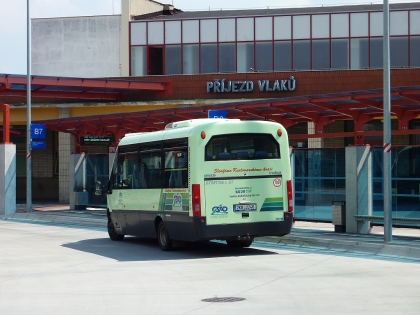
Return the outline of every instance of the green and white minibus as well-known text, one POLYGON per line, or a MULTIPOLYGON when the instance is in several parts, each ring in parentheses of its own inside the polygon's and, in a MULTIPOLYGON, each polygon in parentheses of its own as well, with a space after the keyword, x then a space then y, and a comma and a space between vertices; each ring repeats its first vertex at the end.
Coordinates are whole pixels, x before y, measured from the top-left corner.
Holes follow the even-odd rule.
POLYGON ((285 128, 277 123, 265 121, 243 121, 236 119, 195 119, 168 124, 163 131, 127 134, 119 141, 107 189, 108 234, 112 240, 121 240, 127 235, 157 238, 162 250, 171 250, 173 240, 178 241, 226 240, 228 246, 247 247, 252 244, 254 237, 265 236, 282 236, 290 233, 293 220, 293 200, 288 138, 285 128))

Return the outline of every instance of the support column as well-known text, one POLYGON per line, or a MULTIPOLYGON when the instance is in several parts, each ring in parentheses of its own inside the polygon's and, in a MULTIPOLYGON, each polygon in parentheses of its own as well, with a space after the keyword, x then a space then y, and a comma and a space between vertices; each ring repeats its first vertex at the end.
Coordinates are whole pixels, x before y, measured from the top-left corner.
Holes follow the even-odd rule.
MULTIPOLYGON (((70 200, 69 195, 69 159, 71 152, 71 135, 67 133, 58 132, 58 145, 59 167, 59 203, 69 203, 70 200)), ((59 108, 59 118, 70 118, 70 108, 59 108)))
POLYGON ((370 234, 370 221, 356 221, 353 215, 372 215, 372 167, 370 146, 353 146, 345 148, 345 164, 346 170, 345 174, 346 180, 346 233, 365 234, 370 234))
POLYGON ((16 145, 12 144, 0 144, 0 215, 12 214, 16 212, 16 145))

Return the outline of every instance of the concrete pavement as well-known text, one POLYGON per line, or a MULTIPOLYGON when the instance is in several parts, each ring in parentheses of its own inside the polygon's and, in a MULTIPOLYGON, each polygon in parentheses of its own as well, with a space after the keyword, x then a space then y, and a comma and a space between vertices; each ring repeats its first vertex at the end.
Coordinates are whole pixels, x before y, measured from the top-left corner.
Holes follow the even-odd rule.
MULTIPOLYGON (((384 242, 383 226, 374 226, 370 235, 360 235, 334 232, 334 226, 330 223, 320 223, 296 221, 291 234, 283 237, 261 237, 256 240, 260 242, 266 242, 283 246, 314 247, 328 249, 340 250, 352 252, 366 252, 379 255, 386 255, 409 258, 416 260, 420 260, 420 228, 393 228, 393 238, 392 242, 384 242)), ((54 224, 70 226, 82 226, 106 229, 106 211, 102 208, 87 208, 87 210, 70 210, 68 205, 58 204, 49 204, 45 205, 33 205, 33 211, 26 214, 25 205, 18 205, 16 214, 0 216, 0 220, 7 220, 39 224, 54 224)))

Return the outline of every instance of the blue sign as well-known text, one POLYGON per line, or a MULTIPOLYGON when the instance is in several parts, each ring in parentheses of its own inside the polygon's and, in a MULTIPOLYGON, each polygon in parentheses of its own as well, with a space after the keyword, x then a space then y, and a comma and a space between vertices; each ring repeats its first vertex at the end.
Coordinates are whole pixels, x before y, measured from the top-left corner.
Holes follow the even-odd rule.
POLYGON ((46 137, 46 128, 45 124, 31 124, 31 138, 34 139, 45 139, 46 137))
POLYGON ((209 110, 208 113, 208 118, 227 118, 227 111, 225 110, 209 110))
POLYGON ((34 149, 45 149, 46 147, 46 142, 44 141, 31 141, 31 148, 34 149))

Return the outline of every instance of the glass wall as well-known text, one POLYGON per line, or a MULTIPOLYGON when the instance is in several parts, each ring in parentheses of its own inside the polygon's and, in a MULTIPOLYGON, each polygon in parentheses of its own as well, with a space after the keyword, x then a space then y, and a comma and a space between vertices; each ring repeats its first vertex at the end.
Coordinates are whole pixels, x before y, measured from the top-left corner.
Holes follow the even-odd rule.
MULTIPOLYGON (((420 218, 420 146, 406 146, 402 147, 393 148, 391 152, 391 179, 392 217, 401 217, 420 218)), ((373 205, 373 215, 383 216, 383 148, 374 148, 372 151, 372 163, 373 167, 372 171, 373 205)))
MULTIPOLYGON (((228 73, 258 71, 286 71, 295 70, 299 71, 337 69, 381 69, 383 62, 382 52, 383 14, 380 10, 376 12, 341 12, 299 15, 215 18, 172 21, 159 20, 130 22, 131 68, 131 75, 140 76, 151 72, 146 61, 164 57, 164 74, 228 73), (158 51, 147 48, 152 46, 164 47, 165 54, 153 56, 149 54, 158 54, 158 51)), ((420 10, 402 10, 390 12, 390 64, 392 68, 420 67, 420 10)))
POLYGON ((318 149, 314 150, 308 149, 294 149, 292 165, 294 165, 295 219, 303 220, 312 220, 332 222, 332 201, 345 201, 345 148, 340 149, 318 149))

